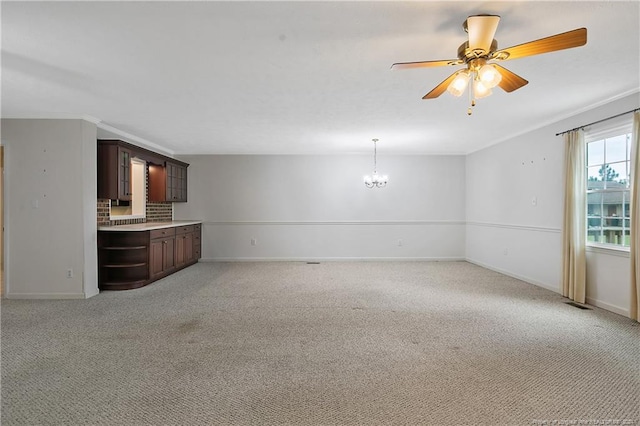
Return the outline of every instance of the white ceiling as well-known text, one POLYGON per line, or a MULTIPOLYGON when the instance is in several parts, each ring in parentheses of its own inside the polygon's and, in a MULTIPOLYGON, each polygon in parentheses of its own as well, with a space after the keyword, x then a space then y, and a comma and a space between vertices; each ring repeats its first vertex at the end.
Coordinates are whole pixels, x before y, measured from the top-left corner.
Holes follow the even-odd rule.
POLYGON ((640 2, 262 2, 2 2, 2 117, 92 117, 100 121, 100 135, 130 135, 130 140, 155 144, 174 154, 312 154, 371 153, 371 138, 379 138, 378 148, 381 153, 468 153, 640 89, 640 2), (485 13, 502 16, 495 38, 503 48, 581 27, 588 28, 588 43, 583 47, 513 60, 501 64, 530 81, 528 85, 510 94, 496 88, 492 97, 479 100, 472 117, 466 116, 468 97, 454 98, 447 93, 432 101, 421 97, 458 68, 448 67, 390 71, 391 63, 455 58, 458 46, 467 39, 461 25, 468 15, 485 13))

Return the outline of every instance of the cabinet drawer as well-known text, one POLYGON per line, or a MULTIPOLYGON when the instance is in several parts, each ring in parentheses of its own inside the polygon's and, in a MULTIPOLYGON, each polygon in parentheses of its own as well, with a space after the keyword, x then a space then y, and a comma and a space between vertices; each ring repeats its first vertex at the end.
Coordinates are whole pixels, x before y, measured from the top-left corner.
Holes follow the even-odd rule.
POLYGON ((189 225, 185 226, 180 226, 175 228, 176 230, 176 234, 180 234, 189 233, 194 231, 194 226, 192 225, 189 225))
POLYGON ((150 239, 162 238, 167 237, 174 236, 175 234, 175 228, 171 227, 172 228, 165 228, 161 229, 153 230, 150 231, 150 239))
POLYGON ((199 231, 201 230, 201 226, 203 225, 200 224, 195 224, 194 227, 194 231, 198 232, 199 231))

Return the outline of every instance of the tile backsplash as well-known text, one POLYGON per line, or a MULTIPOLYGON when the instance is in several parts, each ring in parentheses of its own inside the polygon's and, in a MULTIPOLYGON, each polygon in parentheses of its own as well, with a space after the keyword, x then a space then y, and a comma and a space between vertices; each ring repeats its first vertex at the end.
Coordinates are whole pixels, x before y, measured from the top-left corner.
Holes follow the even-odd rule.
POLYGON ((111 226, 151 222, 158 222, 171 221, 173 217, 173 204, 170 202, 147 202, 146 207, 146 218, 128 219, 110 220, 109 203, 109 199, 97 199, 97 226, 111 226))
POLYGON ((142 223, 149 222, 160 222, 171 221, 173 218, 173 202, 148 202, 148 169, 147 167, 146 180, 147 191, 146 214, 146 218, 128 219, 110 220, 110 204, 109 199, 97 199, 97 226, 111 226, 142 223))
POLYGON ((146 210, 146 221, 150 222, 154 222, 171 221, 173 218, 173 202, 147 202, 146 210))

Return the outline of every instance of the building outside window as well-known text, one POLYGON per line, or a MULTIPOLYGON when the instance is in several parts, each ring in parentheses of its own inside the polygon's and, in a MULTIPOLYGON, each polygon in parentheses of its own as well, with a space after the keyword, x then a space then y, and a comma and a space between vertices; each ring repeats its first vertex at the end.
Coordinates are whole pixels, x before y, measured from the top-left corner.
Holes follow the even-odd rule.
POLYGON ((629 209, 630 195, 630 160, 631 138, 631 123, 627 118, 625 122, 609 123, 604 127, 589 130, 585 133, 586 147, 587 183, 587 245, 610 245, 622 247, 630 247, 630 213, 629 209))

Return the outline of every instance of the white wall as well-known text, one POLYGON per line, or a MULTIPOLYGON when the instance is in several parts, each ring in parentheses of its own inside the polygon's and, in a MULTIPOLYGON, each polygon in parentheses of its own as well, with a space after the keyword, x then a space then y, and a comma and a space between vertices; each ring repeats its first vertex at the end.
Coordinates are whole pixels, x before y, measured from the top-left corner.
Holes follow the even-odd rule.
POLYGON ((603 250, 599 248, 588 247, 586 252, 587 268, 587 303, 618 313, 622 315, 628 316, 630 304, 630 260, 629 253, 625 252, 610 250, 603 250))
POLYGON ((54 120, 2 119, 2 142, 5 147, 5 196, 6 298, 86 298, 98 293, 97 281, 96 212, 97 187, 96 180, 96 126, 83 120, 54 120), (73 277, 67 278, 67 269, 73 269, 73 277))
MULTIPOLYGON (((618 100, 468 155, 466 159, 466 241, 466 254, 467 260, 558 292, 561 292, 561 230, 563 206, 563 173, 564 147, 562 137, 554 134, 637 108, 640 104, 640 99, 637 93, 618 100)), ((587 302, 624 315, 628 314, 630 300, 629 265, 628 255, 618 252, 614 253, 590 250, 587 255, 587 302)))
POLYGON ((389 175, 390 181, 385 189, 366 189, 361 176, 372 172, 372 156, 186 156, 181 158, 191 164, 188 170, 189 202, 174 205, 175 219, 203 219, 203 260, 216 260, 407 259, 464 259, 465 175, 464 156, 390 156, 382 154, 378 157, 379 172, 389 175), (257 244, 252 247, 250 239, 256 239, 257 244))
POLYGON ((471 262, 494 269, 556 291, 559 289, 559 278, 561 239, 560 230, 562 215, 562 177, 563 145, 548 129, 542 129, 477 152, 467 156, 466 191, 467 237, 466 256, 471 262))

